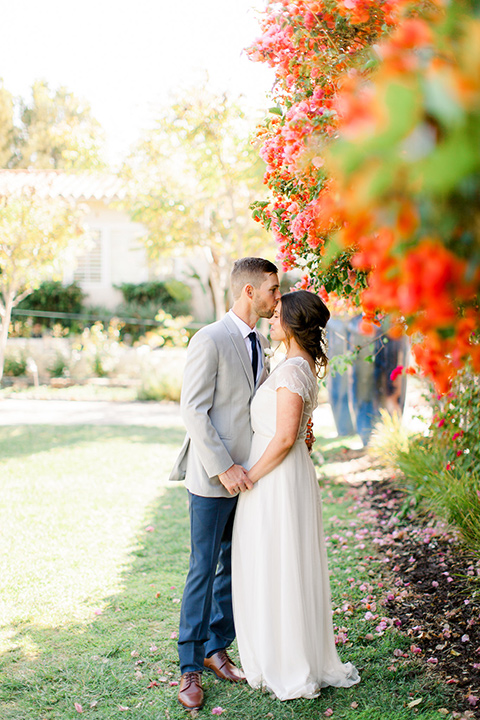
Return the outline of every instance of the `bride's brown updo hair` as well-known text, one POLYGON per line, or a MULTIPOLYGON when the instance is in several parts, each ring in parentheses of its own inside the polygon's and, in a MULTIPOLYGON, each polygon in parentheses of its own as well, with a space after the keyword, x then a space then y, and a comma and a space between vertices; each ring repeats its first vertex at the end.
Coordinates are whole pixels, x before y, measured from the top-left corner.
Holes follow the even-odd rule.
POLYGON ((286 335, 287 339, 293 337, 301 348, 313 357, 318 373, 325 374, 328 361, 326 353, 326 346, 325 327, 330 317, 330 312, 318 295, 304 290, 297 290, 281 296, 280 320, 286 335))

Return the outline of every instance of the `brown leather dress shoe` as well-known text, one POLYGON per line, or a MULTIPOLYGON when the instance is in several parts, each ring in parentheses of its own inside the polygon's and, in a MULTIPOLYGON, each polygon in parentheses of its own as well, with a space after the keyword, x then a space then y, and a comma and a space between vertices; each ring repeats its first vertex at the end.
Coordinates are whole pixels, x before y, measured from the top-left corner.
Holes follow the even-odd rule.
POLYGON ((201 672, 185 672, 181 677, 178 697, 178 701, 188 710, 198 710, 203 706, 204 700, 204 694, 202 686, 201 672))
POLYGON ((241 669, 237 668, 226 652, 226 650, 220 650, 204 660, 204 666, 209 670, 213 672, 221 679, 233 682, 242 682, 246 680, 244 673, 241 669))

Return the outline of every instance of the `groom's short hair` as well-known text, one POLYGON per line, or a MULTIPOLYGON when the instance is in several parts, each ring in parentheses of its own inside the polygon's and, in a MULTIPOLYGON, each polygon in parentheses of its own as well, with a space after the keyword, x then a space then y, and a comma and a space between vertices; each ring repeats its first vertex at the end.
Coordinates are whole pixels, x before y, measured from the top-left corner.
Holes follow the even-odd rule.
POLYGON ((256 288, 260 286, 264 280, 266 274, 278 274, 278 269, 271 261, 257 257, 245 257, 235 261, 231 273, 231 287, 234 300, 238 299, 245 285, 250 284, 256 288))

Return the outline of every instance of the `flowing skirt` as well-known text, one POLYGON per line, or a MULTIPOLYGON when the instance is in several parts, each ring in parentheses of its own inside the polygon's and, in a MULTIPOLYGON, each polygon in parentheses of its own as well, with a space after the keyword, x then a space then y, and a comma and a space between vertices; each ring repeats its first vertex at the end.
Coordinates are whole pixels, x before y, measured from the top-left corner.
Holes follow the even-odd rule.
MULTIPOLYGON (((232 553, 232 582, 235 625, 241 662, 251 687, 269 689, 281 700, 303 697, 310 698, 317 696, 323 686, 349 687, 360 680, 357 670, 351 663, 342 664, 336 650, 333 630, 328 569, 323 530, 321 496, 314 468, 304 441, 298 440, 282 463, 254 486, 253 490, 240 495, 235 518, 232 553)), ((271 438, 254 434, 248 468, 260 457, 271 438)))

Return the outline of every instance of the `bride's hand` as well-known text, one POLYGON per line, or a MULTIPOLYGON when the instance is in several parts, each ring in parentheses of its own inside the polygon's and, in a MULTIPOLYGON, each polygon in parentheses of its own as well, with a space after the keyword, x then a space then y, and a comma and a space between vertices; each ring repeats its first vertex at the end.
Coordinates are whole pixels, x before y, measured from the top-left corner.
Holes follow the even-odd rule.
POLYGON ((253 489, 254 483, 255 485, 255 480, 253 480, 250 476, 249 472, 247 472, 247 477, 249 482, 249 486, 248 488, 249 490, 253 489))

